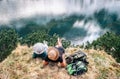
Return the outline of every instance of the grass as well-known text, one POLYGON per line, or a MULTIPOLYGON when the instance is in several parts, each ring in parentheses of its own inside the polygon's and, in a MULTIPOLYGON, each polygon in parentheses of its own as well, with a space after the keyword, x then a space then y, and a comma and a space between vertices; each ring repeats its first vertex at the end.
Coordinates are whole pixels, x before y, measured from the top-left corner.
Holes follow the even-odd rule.
POLYGON ((99 72, 100 75, 99 76, 97 79, 108 79, 109 70, 107 69, 100 69, 99 72))
MULTIPOLYGON (((119 65, 115 62, 115 60, 104 52, 105 51, 88 50, 81 49, 81 50, 85 52, 88 58, 87 59, 89 63, 88 65, 88 69, 87 73, 84 74, 79 76, 70 76, 65 69, 65 68, 58 69, 58 67, 56 66, 51 67, 50 65, 47 66, 43 69, 40 68, 42 64, 42 60, 40 59, 37 60, 33 59, 32 58, 32 48, 30 48, 26 46, 22 46, 18 45, 18 47, 1 63, 0 64, 0 79, 34 79, 32 78, 37 79, 71 79, 69 78, 74 79, 111 79, 112 76, 112 79, 118 79, 116 78, 120 76, 120 69, 119 65)), ((72 54, 76 51, 80 49, 80 48, 68 48, 67 47, 66 52, 67 55, 72 54)))

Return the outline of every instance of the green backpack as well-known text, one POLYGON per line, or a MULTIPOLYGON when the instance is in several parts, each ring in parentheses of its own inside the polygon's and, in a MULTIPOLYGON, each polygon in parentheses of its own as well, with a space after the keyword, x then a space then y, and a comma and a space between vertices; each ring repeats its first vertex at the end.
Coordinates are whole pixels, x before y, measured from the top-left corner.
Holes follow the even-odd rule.
POLYGON ((66 68, 69 74, 72 75, 77 76, 75 75, 80 75, 86 72, 87 72, 88 69, 87 68, 86 64, 85 64, 81 61, 77 61, 79 62, 72 63, 66 66, 68 67, 66 68))

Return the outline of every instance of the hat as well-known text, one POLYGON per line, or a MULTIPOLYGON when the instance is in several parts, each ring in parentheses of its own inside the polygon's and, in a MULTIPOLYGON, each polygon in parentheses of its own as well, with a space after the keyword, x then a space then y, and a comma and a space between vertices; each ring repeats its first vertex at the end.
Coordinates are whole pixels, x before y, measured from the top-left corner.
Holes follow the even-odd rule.
POLYGON ((58 59, 59 55, 59 51, 54 47, 49 47, 48 50, 48 58, 54 61, 58 59))
POLYGON ((48 46, 42 43, 36 43, 33 47, 33 51, 37 54, 41 54, 45 51, 47 51, 48 47, 48 46))

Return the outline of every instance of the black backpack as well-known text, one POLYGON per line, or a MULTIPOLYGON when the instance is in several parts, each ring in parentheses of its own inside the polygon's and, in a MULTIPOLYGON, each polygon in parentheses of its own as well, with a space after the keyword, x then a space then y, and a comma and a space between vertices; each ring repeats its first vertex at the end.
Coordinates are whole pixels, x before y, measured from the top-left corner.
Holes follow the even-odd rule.
POLYGON ((87 65, 88 63, 86 59, 87 59, 87 55, 83 52, 79 50, 80 51, 78 51, 71 55, 67 57, 66 58, 67 65, 68 64, 74 63, 78 61, 82 61, 83 62, 87 65))

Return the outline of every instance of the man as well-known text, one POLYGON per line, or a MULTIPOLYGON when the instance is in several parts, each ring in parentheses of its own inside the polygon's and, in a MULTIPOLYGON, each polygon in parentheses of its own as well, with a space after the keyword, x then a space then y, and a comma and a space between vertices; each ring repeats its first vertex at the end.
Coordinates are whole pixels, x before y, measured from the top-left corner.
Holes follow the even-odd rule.
POLYGON ((49 47, 48 49, 48 53, 44 61, 43 62, 43 66, 47 65, 49 62, 55 62, 56 64, 56 62, 60 63, 61 68, 62 67, 65 67, 66 66, 65 55, 64 57, 65 51, 62 45, 62 44, 61 40, 62 41, 59 37, 58 39, 57 44, 55 47, 49 47))

